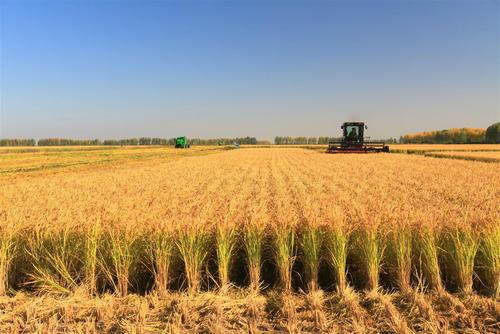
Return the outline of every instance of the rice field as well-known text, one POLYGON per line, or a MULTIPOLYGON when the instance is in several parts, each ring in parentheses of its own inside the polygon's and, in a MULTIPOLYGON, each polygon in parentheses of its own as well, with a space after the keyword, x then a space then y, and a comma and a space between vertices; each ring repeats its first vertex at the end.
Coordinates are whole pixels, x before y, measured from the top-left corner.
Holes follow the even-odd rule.
POLYGON ((29 332, 130 333, 257 333, 261 332, 298 333, 366 332, 377 333, 498 332, 500 315, 500 182, 497 164, 401 154, 331 155, 301 148, 269 148, 175 150, 167 148, 118 148, 111 153, 116 160, 76 168, 38 169, 35 173, 19 166, 37 166, 37 153, 42 160, 86 159, 89 153, 98 162, 100 151, 1 152, 0 170, 9 170, 0 179, 0 331, 7 333, 29 332))
POLYGON ((477 152, 500 151, 500 144, 391 144, 390 146, 396 151, 419 152, 444 151, 469 152, 477 152))
POLYGON ((487 162, 500 162, 500 151, 474 151, 470 152, 456 151, 444 151, 440 152, 434 152, 426 153, 427 156, 456 159, 469 160, 487 162))
POLYGON ((214 153, 222 150, 222 147, 210 146, 203 146, 195 147, 191 150, 180 151, 171 147, 153 146, 87 146, 45 147, 0 147, 0 177, 7 175, 13 176, 26 175, 26 173, 35 174, 45 173, 49 171, 58 172, 62 170, 67 171, 81 170, 83 168, 91 169, 97 167, 102 167, 108 165, 122 165, 126 163, 136 162, 145 163, 146 161, 150 164, 160 161, 170 160, 186 156, 214 153))

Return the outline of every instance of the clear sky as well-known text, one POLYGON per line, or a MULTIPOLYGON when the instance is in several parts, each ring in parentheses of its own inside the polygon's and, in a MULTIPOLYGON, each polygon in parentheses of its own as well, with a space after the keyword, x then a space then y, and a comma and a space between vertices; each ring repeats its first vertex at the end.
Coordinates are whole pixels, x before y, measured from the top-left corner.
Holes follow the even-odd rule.
POLYGON ((453 127, 485 127, 499 119, 499 37, 500 5, 496 0, 444 1, 178 1, 55 1, 19 1, 0 0, 1 53, 0 92, 0 137, 33 137, 110 138, 144 136, 171 137, 181 135, 204 137, 256 136, 268 140, 277 135, 339 136, 341 121, 364 120, 368 125, 368 135, 375 137, 398 136, 405 133, 453 127))

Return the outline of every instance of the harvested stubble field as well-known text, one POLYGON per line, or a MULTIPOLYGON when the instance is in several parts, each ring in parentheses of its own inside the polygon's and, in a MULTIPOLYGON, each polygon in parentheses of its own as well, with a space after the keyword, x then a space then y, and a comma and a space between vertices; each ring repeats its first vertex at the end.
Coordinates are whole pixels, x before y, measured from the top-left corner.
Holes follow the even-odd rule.
POLYGON ((276 149, 260 148, 213 152, 207 155, 180 156, 186 151, 149 159, 140 163, 57 171, 21 172, 0 177, 0 332, 154 333, 231 332, 348 332, 427 333, 452 332, 475 333, 498 332, 500 315, 500 197, 498 165, 411 155, 330 155, 298 148, 276 149))

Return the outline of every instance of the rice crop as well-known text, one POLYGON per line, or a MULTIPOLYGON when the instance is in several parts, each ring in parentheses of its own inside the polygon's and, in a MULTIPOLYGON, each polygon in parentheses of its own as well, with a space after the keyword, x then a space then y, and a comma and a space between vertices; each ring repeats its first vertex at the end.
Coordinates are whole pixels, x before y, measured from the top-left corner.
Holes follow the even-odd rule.
POLYGON ((430 151, 424 154, 428 156, 440 158, 444 158, 455 159, 476 161, 497 163, 500 162, 500 151, 452 151, 434 152, 430 151))
POLYGON ((165 295, 169 289, 171 268, 174 249, 174 238, 170 231, 166 229, 161 229, 153 232, 148 240, 148 244, 147 248, 150 261, 148 264, 152 270, 154 277, 154 289, 158 295, 165 295))
MULTIPOLYGON (((355 321, 338 325, 349 332, 377 322, 378 314, 392 314, 395 327, 418 331, 411 321, 415 311, 403 311, 408 303, 425 303, 414 296, 441 296, 439 300, 458 298, 484 298, 484 303, 495 303, 499 295, 500 190, 493 180, 498 178, 497 165, 455 160, 435 159, 417 155, 330 155, 298 148, 245 148, 212 154, 187 156, 170 159, 156 157, 149 163, 59 171, 43 171, 30 177, 5 175, 0 181, 0 296, 15 298, 25 293, 32 298, 81 298, 103 300, 111 296, 121 303, 137 298, 148 298, 150 305, 171 299, 169 326, 180 326, 187 330, 204 315, 184 309, 198 303, 215 303, 224 310, 241 310, 241 317, 252 314, 252 321, 266 322, 265 311, 276 315, 276 324, 261 324, 254 328, 297 328, 301 312, 310 312, 315 328, 328 326, 324 313, 351 315, 355 321), (395 308, 389 293, 400 293, 405 302, 395 308), (239 299, 253 298, 241 304, 232 304, 223 298, 239 299), (243 308, 252 304, 251 312, 243 308), (381 312, 366 312, 373 308, 381 312)), ((220 317, 229 316, 220 310, 220 317)))

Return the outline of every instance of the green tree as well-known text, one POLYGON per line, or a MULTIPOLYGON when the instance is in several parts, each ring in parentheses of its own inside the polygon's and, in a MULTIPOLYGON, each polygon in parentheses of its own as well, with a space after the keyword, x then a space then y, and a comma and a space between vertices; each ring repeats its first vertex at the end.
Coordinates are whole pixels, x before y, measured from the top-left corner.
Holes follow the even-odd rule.
POLYGON ((500 121, 489 126, 486 130, 485 139, 486 143, 500 143, 500 121))
POLYGON ((311 144, 314 145, 318 143, 318 139, 315 137, 311 137, 307 139, 307 143, 311 145, 311 144))
POLYGON ((152 140, 150 139, 152 138, 146 137, 143 137, 139 138, 139 145, 151 145, 152 140))

